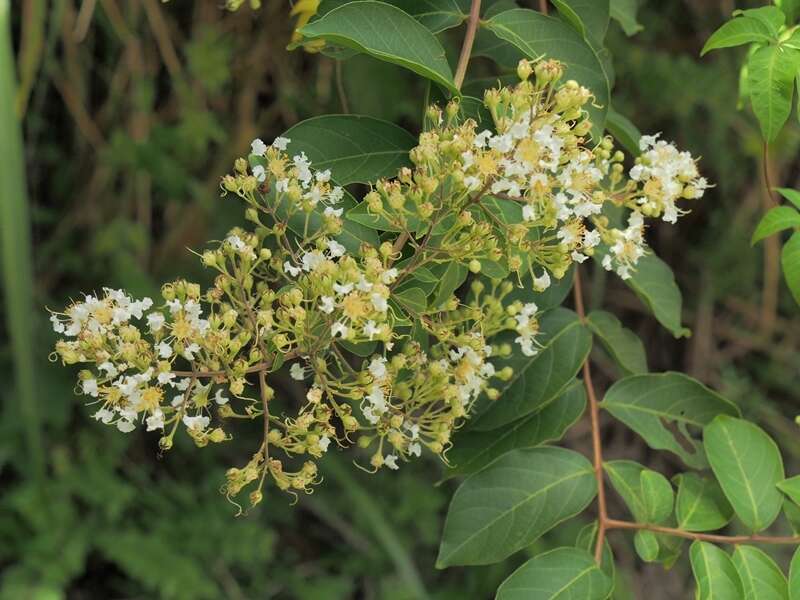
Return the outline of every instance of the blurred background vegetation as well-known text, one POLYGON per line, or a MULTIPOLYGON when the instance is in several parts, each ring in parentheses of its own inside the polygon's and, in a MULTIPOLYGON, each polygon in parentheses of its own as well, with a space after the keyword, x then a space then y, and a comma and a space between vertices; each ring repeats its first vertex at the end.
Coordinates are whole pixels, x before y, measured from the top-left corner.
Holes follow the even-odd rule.
MULTIPOLYGON (((409 464, 397 472, 366 476, 333 452, 321 464, 326 483, 291 507, 291 498, 272 490, 259 509, 241 518, 218 491, 226 468, 248 454, 247 441, 196 450, 186 438, 168 456, 159 456, 156 435, 123 434, 94 422, 73 392, 74 374, 47 362, 53 340, 44 306, 61 307, 72 296, 108 285, 156 297, 160 282, 183 274, 204 282, 208 278, 187 248, 197 249, 244 221, 239 205, 219 198, 218 181, 255 136, 269 140, 300 120, 320 114, 346 111, 388 119, 418 132, 425 84, 403 70, 358 55, 338 64, 327 56, 285 51, 293 29, 289 2, 268 1, 257 11, 225 12, 215 1, 192 0, 12 0, 10 15, 11 40, 0 40, 0 163, 4 278, 0 302, 0 398, 0 598, 333 599, 489 598, 512 565, 437 571, 432 567, 452 482, 436 487, 442 467, 432 460, 409 464), (20 115, 24 146, 15 143, 13 109, 20 115), (16 62, 18 90, 9 88, 16 62)), ((644 313, 628 290, 601 270, 591 274, 590 303, 607 305, 646 341, 651 370, 682 370, 723 391, 779 440, 791 467, 800 460, 800 438, 797 431, 800 318, 779 276, 777 245, 751 250, 748 239, 766 203, 762 180, 765 168, 777 186, 800 187, 797 121, 786 129, 763 165, 757 124, 749 112, 737 110, 738 52, 721 52, 700 61, 698 53, 708 35, 744 3, 731 0, 674 0, 644 3, 638 17, 645 29, 630 39, 614 24, 608 40, 616 72, 615 107, 645 131, 659 131, 702 158, 702 170, 717 185, 679 226, 651 231, 652 247, 675 269, 685 302, 684 319, 694 332, 689 340, 674 340, 644 313)), ((668 572, 638 562, 625 533, 610 537, 621 566, 618 598, 687 598, 691 576, 683 562, 668 572)), ((630 432, 608 422, 605 441, 607 458, 633 458, 669 474, 677 469, 670 456, 653 454, 630 432)), ((588 449, 589 427, 581 423, 568 433, 567 445, 588 449)), ((472 72, 496 77, 493 66, 476 59, 472 72)), ((449 50, 456 54, 463 30, 455 29, 449 50)), ((619 498, 612 498, 612 513, 624 514, 619 498)), ((0 0, 0 22, 9 2, 0 0)), ((289 381, 278 388, 291 395, 289 381)))

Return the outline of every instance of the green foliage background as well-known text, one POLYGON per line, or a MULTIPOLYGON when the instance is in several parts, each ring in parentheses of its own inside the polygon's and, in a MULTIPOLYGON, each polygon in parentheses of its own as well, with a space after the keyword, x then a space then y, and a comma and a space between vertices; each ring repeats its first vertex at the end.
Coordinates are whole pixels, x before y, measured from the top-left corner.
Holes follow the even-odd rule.
MULTIPOLYGON (((453 482, 434 485, 443 472, 433 460, 412 463, 397 472, 366 476, 332 453, 321 465, 326 484, 291 507, 289 497, 273 492, 253 514, 239 518, 218 490, 226 466, 248 451, 244 443, 195 451, 186 438, 168 456, 159 456, 155 436, 124 435, 94 422, 73 393, 73 374, 46 361, 53 340, 42 305, 56 306, 101 283, 155 296, 158 282, 182 274, 202 281, 207 276, 186 248, 197 248, 241 221, 240 210, 218 198, 218 179, 255 136, 269 140, 304 118, 347 110, 390 120, 418 132, 426 87, 413 74, 359 55, 343 61, 340 73, 330 57, 285 51, 292 29, 285 2, 265 2, 262 10, 228 13, 212 2, 26 0, 11 7, 13 50, 19 67, 17 105, 23 112, 24 164, 29 203, 14 218, 29 218, 33 255, 11 222, 12 210, 2 211, 5 273, 0 305, 0 343, 3 413, 0 423, 0 598, 186 598, 380 598, 488 598, 523 555, 492 567, 434 569, 436 551, 453 482), (22 326, 32 358, 9 344, 11 326, 22 326), (13 306, 28 281, 32 282, 33 298, 13 306)), ((613 24, 608 37, 616 72, 615 107, 645 131, 659 131, 702 158, 701 169, 717 185, 679 227, 651 231, 651 244, 677 274, 692 338, 676 340, 658 327, 622 283, 596 269, 588 283, 591 307, 604 302, 644 339, 652 371, 682 370, 723 392, 779 441, 789 467, 797 468, 800 440, 792 419, 798 412, 800 323, 793 300, 780 279, 774 244, 751 250, 748 240, 764 208, 762 169, 783 187, 800 188, 797 120, 778 137, 767 165, 762 165, 758 124, 747 110, 737 111, 738 62, 744 50, 697 58, 706 38, 741 2, 646 2, 639 12, 644 31, 629 39, 613 24)), ((668 573, 638 561, 627 536, 612 534, 621 577, 616 598, 676 598, 688 595, 692 578, 685 563, 668 573)), ((655 455, 618 424, 606 429, 606 459, 633 458, 669 474, 680 465, 667 455, 655 455)), ((588 426, 571 429, 565 445, 586 451, 589 445, 588 426)), ((536 550, 574 541, 584 523, 577 520, 567 528, 572 540, 541 539, 536 550)), ((610 358, 599 378, 603 390, 615 368, 610 358)), ((477 58, 472 70, 492 76, 493 67, 477 58)), ((461 30, 453 30, 448 53, 457 54, 461 30)), ((0 106, 11 105, 12 90, 5 88, 0 106)), ((279 392, 292 395, 290 381, 281 381, 279 392)), ((2 152, 14 151, 2 130, 2 152)), ((623 511, 621 500, 611 493, 612 508, 623 511)))

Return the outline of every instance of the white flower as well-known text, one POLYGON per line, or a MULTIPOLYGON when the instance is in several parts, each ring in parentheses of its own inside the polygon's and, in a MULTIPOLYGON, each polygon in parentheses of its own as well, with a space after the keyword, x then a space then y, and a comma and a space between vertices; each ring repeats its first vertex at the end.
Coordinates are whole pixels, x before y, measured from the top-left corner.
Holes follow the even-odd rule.
POLYGON ((384 378, 387 372, 386 365, 386 358, 377 356, 373 358, 370 363, 368 368, 369 372, 375 380, 380 380, 384 378))
POLYGON ((51 324, 52 322, 53 330, 57 333, 64 333, 65 329, 66 329, 64 323, 59 320, 57 315, 52 314, 50 318, 51 324))
POLYGON ((216 403, 216 404, 221 405, 227 404, 229 402, 229 398, 223 395, 222 389, 218 389, 216 392, 214 399, 216 403))
POLYGON ((210 418, 206 416, 202 415, 198 415, 194 416, 184 415, 182 419, 185 426, 190 429, 197 431, 204 431, 210 422, 210 418))
POLYGON ((330 440, 328 436, 324 435, 319 439, 318 443, 319 449, 323 452, 327 452, 328 448, 330 444, 330 440))
POLYGON ((157 379, 161 385, 165 385, 171 382, 175 378, 175 374, 169 371, 165 371, 158 374, 157 379))
POLYGON ((293 363, 290 369, 290 374, 291 378, 301 382, 305 377, 305 370, 303 366, 299 363, 293 363))
POLYGON ((303 255, 301 259, 302 265, 302 269, 307 272, 311 272, 324 262, 324 257, 321 252, 314 250, 316 251, 311 252, 307 252, 303 255))
POLYGON ((328 243, 327 248, 332 258, 337 258, 345 255, 346 249, 343 245, 334 240, 330 240, 328 243))
POLYGON ((327 170, 317 172, 316 175, 316 180, 319 182, 324 183, 329 181, 331 176, 331 172, 329 169, 325 169, 327 170))
POLYGON ((252 173, 255 178, 259 183, 265 181, 267 176, 265 168, 261 165, 255 165, 252 169, 252 173))
POLYGON ((314 404, 318 404, 322 399, 323 390, 315 385, 311 387, 308 391, 306 395, 306 399, 310 402, 314 404))
POLYGON ((522 208, 522 216, 525 221, 532 221, 536 218, 534 206, 527 204, 522 208))
POLYGON ((335 338, 337 335, 343 338, 347 337, 349 331, 345 324, 340 322, 334 322, 331 327, 331 335, 335 338))
POLYGON ((251 154, 254 154, 258 156, 262 156, 266 153, 267 147, 265 143, 261 139, 257 138, 251 142, 251 154))
POLYGON ((131 421, 123 419, 119 419, 116 424, 117 428, 120 432, 127 433, 132 432, 135 428, 135 424, 131 421))
POLYGON ((349 294, 354 288, 354 283, 348 283, 343 285, 338 284, 334 284, 333 287, 334 291, 338 294, 343 295, 349 294))
POLYGON ((376 326, 375 320, 368 320, 363 329, 363 334, 369 337, 369 340, 372 341, 375 335, 380 334, 381 328, 376 326))
POLYGON ((416 442, 414 442, 410 444, 409 443, 408 452, 410 455, 419 457, 421 454, 421 447, 420 443, 416 442))
POLYGON ((320 310, 325 313, 329 314, 333 312, 335 308, 334 298, 329 296, 321 296, 320 299, 320 310))
POLYGON ((377 293, 373 293, 371 296, 371 301, 376 310, 383 313, 387 312, 388 308, 388 302, 384 297, 377 293))
POLYGON ((399 469, 399 465, 397 463, 397 456, 391 454, 384 457, 384 464, 392 470, 396 470, 399 469))
POLYGON ((100 408, 93 416, 96 420, 100 421, 105 424, 109 424, 112 420, 115 414, 112 411, 105 408, 100 408))
POLYGON ((584 247, 588 248, 592 248, 596 246, 600 243, 601 239, 600 233, 596 230, 591 230, 584 233, 583 239, 583 243, 584 247))
POLYGON ((545 290, 550 287, 551 283, 551 279, 547 270, 544 270, 543 274, 539 277, 534 276, 533 281, 533 287, 535 291, 540 292, 545 290))
POLYGON ((572 251, 571 256, 572 260, 580 264, 584 262, 588 257, 585 255, 577 251, 572 251))
POLYGON ((530 357, 535 356, 538 352, 533 346, 533 342, 532 338, 524 336, 520 336, 515 338, 515 342, 519 344, 521 348, 522 353, 526 356, 530 357))
POLYGON ((276 181, 276 191, 279 193, 284 193, 288 191, 289 180, 287 179, 280 179, 276 181))
POLYGON ((287 146, 291 141, 290 139, 285 137, 279 136, 273 141, 272 146, 281 151, 285 151, 287 146))
POLYGON ((481 182, 479 178, 474 176, 466 176, 463 181, 465 188, 469 191, 475 191, 480 188, 481 182))
POLYGON ((156 346, 156 350, 157 350, 160 358, 166 359, 172 356, 173 352, 172 348, 169 344, 163 341, 156 346))
POLYGON ((147 431, 152 431, 156 429, 164 429, 164 417, 163 413, 160 409, 156 409, 150 417, 146 418, 147 431))
POLYGON ((92 378, 93 379, 87 379, 82 382, 82 390, 84 394, 94 397, 98 397, 98 387, 96 379, 92 378))
POLYGON ((165 318, 163 314, 159 312, 154 312, 147 315, 147 322, 150 329, 153 333, 157 332, 161 330, 165 322, 165 318))
POLYGON ((179 382, 173 386, 180 391, 186 391, 191 383, 192 379, 187 377, 182 379, 179 382))
POLYGON ((182 352, 183 357, 190 361, 194 359, 194 354, 200 352, 200 346, 196 343, 192 343, 186 347, 183 353, 182 352))
POLYGON ((301 268, 293 266, 287 260, 284 264, 284 271, 293 277, 295 277, 301 272, 301 268))
POLYGON ((395 268, 390 268, 383 272, 381 276, 381 282, 386 285, 393 283, 399 274, 398 270, 395 268))
POLYGON ((118 372, 117 368, 110 362, 106 361, 98 365, 98 371, 104 371, 107 375, 107 376, 112 378, 116 376, 118 372))
POLYGON ((324 216, 329 217, 341 217, 343 213, 343 208, 335 209, 333 207, 327 206, 323 212, 324 216))
POLYGON ((356 289, 360 291, 367 292, 371 290, 373 286, 373 283, 367 281, 363 275, 361 275, 359 281, 356 285, 356 289))

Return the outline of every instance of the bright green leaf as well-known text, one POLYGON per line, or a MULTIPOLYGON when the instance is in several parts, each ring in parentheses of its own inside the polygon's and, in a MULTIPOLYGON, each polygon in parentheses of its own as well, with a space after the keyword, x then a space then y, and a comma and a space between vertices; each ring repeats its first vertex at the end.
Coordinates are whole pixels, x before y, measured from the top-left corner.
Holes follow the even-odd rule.
POLYGON ((584 550, 576 548, 559 548, 530 559, 509 576, 500 586, 496 596, 496 600, 606 600, 613 590, 613 582, 595 563, 591 555, 584 550))
POLYGON ((791 499, 795 503, 800 506, 800 474, 782 481, 777 484, 778 489, 791 499))
POLYGON ((566 431, 578 420, 585 410, 586 402, 585 388, 582 382, 577 381, 558 398, 535 413, 494 431, 460 431, 455 434, 452 447, 448 453, 448 460, 453 466, 448 471, 447 476, 464 475, 478 471, 489 463, 510 450, 536 446, 561 439, 566 431))
POLYGON ((596 495, 596 484, 592 466, 583 455, 567 449, 551 447, 540 447, 509 452, 484 469, 468 477, 454 494, 446 518, 437 564, 439 568, 456 565, 492 564, 527 546, 559 523, 583 511, 596 495))
POLYGON ((790 600, 800 600, 800 547, 795 552, 790 565, 788 584, 790 600))
POLYGON ((800 213, 796 210, 788 206, 778 206, 771 209, 764 215, 754 231, 751 240, 752 245, 773 234, 783 230, 800 226, 800 213))
POLYGON ((794 206, 800 210, 800 191, 788 188, 773 188, 777 191, 786 199, 791 202, 794 206))
POLYGON ((607 392, 601 406, 636 432, 654 449, 670 451, 682 458, 687 465, 694 468, 704 468, 707 464, 700 441, 691 434, 687 427, 702 428, 720 414, 738 416, 740 412, 735 405, 695 380, 681 373, 670 372, 659 374, 650 374, 629 376, 615 383, 607 392), (666 421, 675 425, 672 429, 665 426, 666 421))
POLYGON ((745 600, 789 600, 786 578, 772 558, 761 550, 752 546, 739 546, 735 547, 732 558, 733 563, 737 570, 743 586, 745 600))
POLYGON ((784 479, 783 462, 777 445, 762 429, 748 421, 721 414, 704 428, 704 443, 710 465, 726 496, 737 515, 752 532, 759 532, 771 525, 780 512, 783 499, 776 485, 784 479))
POLYGON ((609 353, 623 370, 629 374, 646 373, 648 369, 644 345, 636 334, 624 327, 616 317, 610 313, 603 311, 592 311, 587 317, 587 324, 590 329, 599 339, 609 353))
POLYGON ((718 483, 713 478, 690 472, 680 474, 675 478, 678 488, 675 510, 679 528, 689 531, 712 531, 720 529, 729 523, 733 515, 733 510, 718 483))
POLYGON ((653 562, 657 560, 659 553, 659 545, 657 536, 654 532, 646 530, 638 530, 634 537, 634 546, 637 554, 644 562, 653 562))
POLYGON ((757 49, 750 57, 748 63, 748 88, 753 110, 759 122, 763 136, 768 142, 773 141, 784 125, 791 111, 795 77, 800 63, 800 51, 786 47, 769 45, 757 49))
POLYGON ((283 135, 291 140, 286 150, 290 156, 304 151, 316 170, 330 169, 333 180, 342 186, 354 183, 369 183, 383 177, 394 177, 400 168, 411 165, 408 154, 418 141, 409 133, 393 123, 366 116, 348 115, 326 115, 305 120, 288 129, 283 135))
POLYGON ((697 584, 696 600, 744 600, 744 593, 742 584, 735 567, 729 555, 721 549, 714 545, 706 542, 695 541, 690 548, 690 559, 692 568, 697 584))
POLYGON ((430 31, 403 10, 382 2, 367 0, 348 3, 333 10, 302 28, 300 32, 306 40, 323 39, 370 55, 376 58, 405 67, 446 87, 454 92, 458 91, 453 82, 453 76, 442 46, 430 31))
POLYGON ((775 39, 769 28, 758 20, 746 17, 737 17, 725 23, 709 37, 701 52, 701 56, 712 50, 742 45, 752 43, 767 43, 775 39))
POLYGON ((610 16, 619 23, 626 35, 630 36, 634 35, 644 28, 637 20, 638 4, 638 0, 610 0, 610 16))
POLYGON ((740 15, 744 17, 757 20, 768 28, 773 37, 777 37, 781 28, 785 22, 785 16, 781 10, 775 6, 764 6, 752 9, 738 10, 733 13, 735 17, 740 15))
MULTIPOLYGON (((539 341, 543 346, 535 356, 527 357, 517 350, 509 358, 495 361, 495 366, 498 370, 510 365, 514 370, 513 376, 506 382, 499 381, 494 385, 502 394, 500 401, 483 400, 476 408, 476 415, 469 429, 483 431, 496 429, 526 416, 540 409, 559 396, 573 380, 589 353, 591 346, 591 334, 580 322, 576 314, 566 309, 555 309, 542 315, 539 341)), ((500 335, 495 341, 513 343, 515 333, 500 335)))
POLYGON ((785 280, 796 302, 800 305, 800 232, 795 232, 784 245, 781 254, 781 265, 785 280))
POLYGON ((609 102, 609 88, 608 77, 596 52, 573 28, 556 18, 547 16, 529 9, 514 9, 499 14, 491 18, 485 25, 499 38, 513 45, 529 58, 537 58, 544 56, 562 61, 566 67, 565 78, 574 79, 591 90, 596 96, 595 106, 587 106, 594 128, 593 137, 599 137, 605 126, 605 116, 609 102))

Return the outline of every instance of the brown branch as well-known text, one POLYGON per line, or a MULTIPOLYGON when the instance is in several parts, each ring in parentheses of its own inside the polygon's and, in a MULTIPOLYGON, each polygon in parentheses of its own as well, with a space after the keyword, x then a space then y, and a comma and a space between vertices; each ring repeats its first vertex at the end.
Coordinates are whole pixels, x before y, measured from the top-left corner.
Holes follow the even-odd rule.
MULTIPOLYGON (((601 563, 608 520, 603 468, 602 448, 600 434, 599 405, 593 385, 588 355, 583 365, 584 383, 589 401, 593 455, 593 462, 595 478, 597 483, 598 505, 598 529, 595 550, 595 557, 597 564, 601 563)), ((575 309, 583 323, 586 318, 579 268, 576 264, 574 280, 574 289, 575 309)))
POLYGON ((682 538, 724 544, 736 544, 753 543, 795 545, 800 544, 800 536, 777 536, 747 535, 734 536, 692 532, 681 529, 648 524, 606 518, 605 523, 605 529, 646 530, 682 538))
POLYGON ((460 54, 454 78, 455 87, 460 90, 466 74, 467 67, 471 54, 477 28, 479 23, 481 0, 472 0, 470 12, 467 23, 467 28, 460 54))
POLYGON ((548 5, 547 0, 539 0, 539 11, 545 15, 549 14, 548 13, 548 5))

